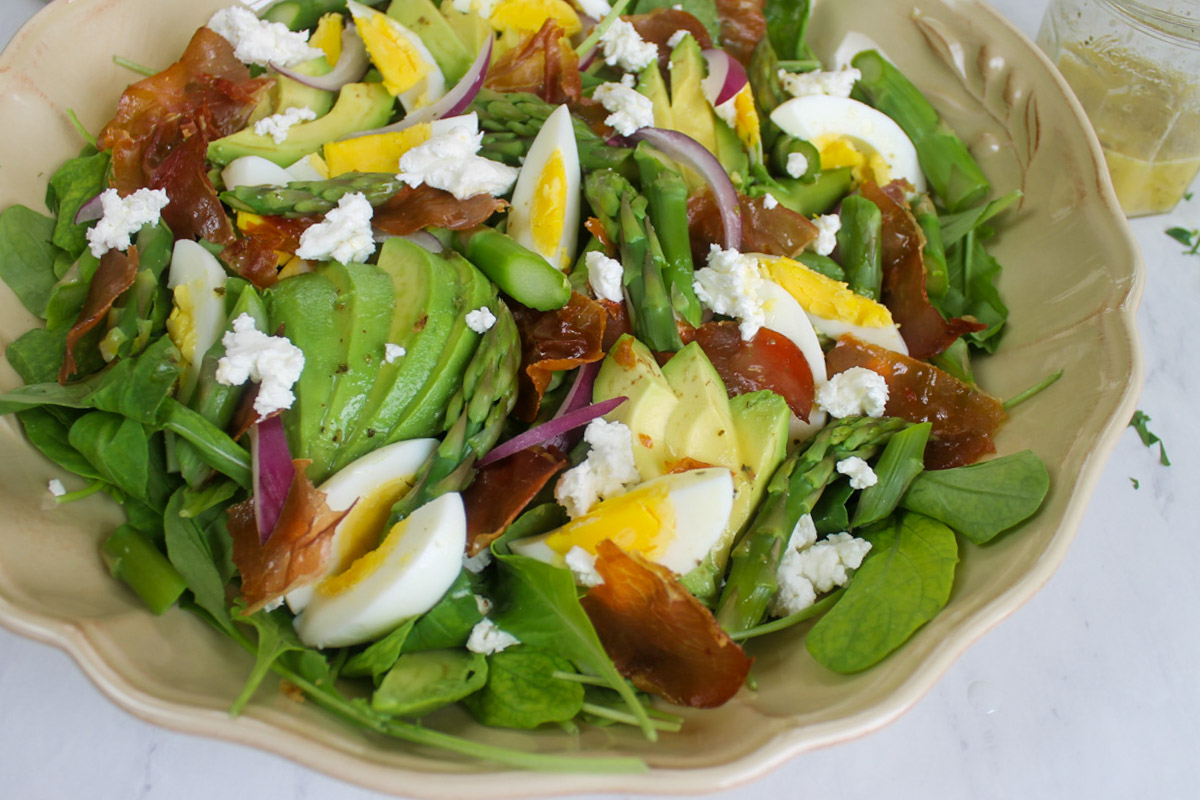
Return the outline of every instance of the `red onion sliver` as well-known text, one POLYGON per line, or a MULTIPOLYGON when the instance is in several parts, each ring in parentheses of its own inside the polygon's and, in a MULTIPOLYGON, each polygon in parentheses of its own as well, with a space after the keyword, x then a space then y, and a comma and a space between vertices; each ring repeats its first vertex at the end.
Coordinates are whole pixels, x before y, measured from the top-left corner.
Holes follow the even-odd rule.
POLYGON ((487 41, 468 70, 460 81, 440 99, 409 114, 399 121, 385 127, 354 133, 344 137, 339 141, 365 136, 398 132, 414 125, 460 114, 472 103, 483 85, 491 58, 493 47, 493 40, 489 37, 487 41))
POLYGON ((714 107, 723 104, 735 96, 749 81, 743 65, 724 50, 709 49, 703 51, 709 70, 708 75, 702 82, 702 90, 707 98, 714 107))
POLYGON ((444 247, 441 241, 435 235, 425 230, 421 230, 401 237, 411 242, 434 254, 440 254, 444 251, 444 247))
POLYGON ((91 198, 80 207, 76 213, 73 219, 74 224, 78 225, 86 222, 100 219, 103 214, 100 193, 91 198))
POLYGON ((320 76, 310 76, 275 64, 271 65, 278 73, 309 87, 328 91, 337 91, 347 84, 358 81, 366 72, 370 63, 364 42, 353 26, 348 26, 341 32, 342 50, 337 62, 330 72, 320 76))
POLYGON ((663 151, 668 157, 681 162, 695 170, 703 177, 713 192, 724 230, 724 249, 740 249, 742 239, 741 213, 737 192, 724 168, 713 154, 699 142, 678 131, 648 127, 635 131, 630 138, 644 141, 663 151))
POLYGON ((250 429, 255 516, 260 542, 265 543, 269 538, 280 516, 295 474, 281 417, 275 416, 259 422, 250 429))
POLYGON ((577 369, 575 379, 554 416, 556 418, 564 415, 569 412, 585 407, 591 402, 592 392, 596 375, 599 371, 601 362, 596 361, 583 364, 577 369))
POLYGON ((477 464, 479 468, 493 463, 522 450, 548 441, 584 425, 616 408, 628 398, 621 396, 597 403, 566 413, 510 439, 489 451, 477 464))

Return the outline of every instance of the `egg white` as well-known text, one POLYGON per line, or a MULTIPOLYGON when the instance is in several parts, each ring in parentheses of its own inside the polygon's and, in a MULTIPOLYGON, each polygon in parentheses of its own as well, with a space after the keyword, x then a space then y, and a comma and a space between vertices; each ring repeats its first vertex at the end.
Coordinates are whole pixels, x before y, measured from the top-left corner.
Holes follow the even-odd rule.
POLYGON ((348 0, 347 6, 359 28, 360 36, 364 26, 377 15, 385 20, 391 38, 395 40, 404 40, 414 50, 421 62, 422 78, 411 88, 397 95, 406 112, 410 113, 418 108, 431 103, 442 97, 446 91, 444 75, 428 48, 417 34, 394 18, 352 0, 348 0))
MULTIPOLYGON (((764 275, 758 290, 759 296, 763 303, 765 321, 763 326, 790 339, 803 354, 812 374, 814 389, 827 382, 825 356, 810 317, 791 294, 764 275)), ((826 413, 814 404, 810 410, 808 422, 792 413, 789 425, 789 436, 794 440, 803 440, 824 426, 826 421, 826 413)))
POLYGON ((572 262, 576 250, 580 213, 580 198, 581 176, 578 152, 568 106, 562 105, 550 114, 532 143, 515 185, 508 220, 507 233, 525 247, 543 256, 547 261, 561 270, 565 270, 572 262), (565 178, 564 204, 561 230, 548 232, 555 238, 552 247, 538 248, 535 232, 536 226, 546 224, 545 220, 535 218, 534 208, 535 198, 550 160, 556 152, 560 154, 565 178))
POLYGON ((226 320, 224 294, 226 273, 216 258, 194 240, 182 239, 175 242, 168 277, 168 288, 173 291, 177 310, 171 315, 174 320, 179 321, 181 304, 190 305, 189 346, 183 344, 184 334, 176 327, 177 322, 171 322, 172 338, 187 361, 181 380, 180 397, 185 400, 190 397, 199 375, 200 362, 209 349, 222 335, 226 320))
POLYGON ((267 159, 257 156, 245 156, 232 160, 221 173, 222 180, 226 188, 231 190, 241 186, 284 186, 296 179, 290 172, 267 159))

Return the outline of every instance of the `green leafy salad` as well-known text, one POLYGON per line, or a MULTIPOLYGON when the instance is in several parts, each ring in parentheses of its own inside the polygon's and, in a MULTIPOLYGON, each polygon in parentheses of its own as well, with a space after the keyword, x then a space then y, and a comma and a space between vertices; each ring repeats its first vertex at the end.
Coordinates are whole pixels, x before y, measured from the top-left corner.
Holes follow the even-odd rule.
POLYGON ((443 732, 455 714, 504 728, 631 726, 651 741, 681 729, 672 705, 711 709, 746 691, 756 638, 802 623, 808 656, 835 673, 857 673, 884 659, 947 604, 961 548, 982 546, 1035 513, 1049 488, 1046 468, 1031 451, 988 458, 1006 410, 1055 379, 1002 404, 975 384, 970 359, 996 351, 1008 316, 987 242, 1016 193, 997 197, 967 148, 899 69, 876 50, 837 48, 835 63, 821 63, 806 42, 809 2, 755 0, 392 0, 283 0, 257 15, 238 5, 214 13, 171 66, 117 62, 143 73, 114 103, 112 119, 96 134, 77 123, 83 149, 49 178, 47 215, 18 204, 0 214, 0 277, 43 325, 7 344, 6 358, 26 384, 0 395, 0 413, 17 415, 32 446, 75 477, 49 485, 60 504, 105 492, 128 514, 101 549, 109 569, 156 614, 192 611, 246 649, 246 685, 231 712, 278 685, 350 723, 398 740, 503 765, 542 770, 645 770, 642 760, 510 750, 443 732))

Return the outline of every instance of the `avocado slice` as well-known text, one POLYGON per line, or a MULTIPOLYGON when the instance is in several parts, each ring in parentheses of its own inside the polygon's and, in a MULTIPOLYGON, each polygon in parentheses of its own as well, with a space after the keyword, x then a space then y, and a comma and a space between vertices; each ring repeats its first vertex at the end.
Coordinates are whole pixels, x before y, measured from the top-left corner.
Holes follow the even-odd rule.
POLYGON ((340 362, 337 367, 333 387, 319 435, 320 449, 325 456, 321 463, 332 463, 333 455, 357 420, 384 356, 384 346, 388 339, 395 301, 393 282, 387 273, 373 265, 330 262, 317 270, 333 283, 337 291, 337 300, 334 310, 334 324, 340 340, 340 362))
POLYGON ((445 405, 459 387, 467 364, 475 350, 481 336, 466 324, 466 313, 486 305, 495 312, 498 299, 494 286, 485 276, 468 261, 458 254, 449 254, 448 261, 459 273, 460 296, 462 300, 453 323, 453 330, 437 363, 429 374, 428 378, 388 435, 387 442, 392 442, 440 434, 444 428, 445 405))
POLYGON ((346 435, 336 454, 334 467, 339 468, 386 443, 387 435, 434 369, 452 333, 454 321, 463 313, 463 294, 458 270, 448 267, 445 259, 399 237, 387 239, 381 249, 377 264, 392 280, 395 301, 387 341, 403 347, 407 353, 393 362, 381 364, 366 399, 362 404, 356 423, 346 435))
POLYGON ((722 380, 698 343, 692 342, 682 348, 662 367, 662 374, 678 398, 678 404, 669 418, 666 432, 668 447, 679 456, 685 456, 709 464, 727 467, 736 471, 741 463, 740 449, 730 410, 728 396, 722 380))
POLYGON ((683 37, 673 50, 670 57, 671 111, 675 129, 694 139, 715 155, 718 151, 715 129, 716 118, 703 92, 702 83, 707 74, 707 64, 697 40, 689 34, 683 37))
POLYGON ((387 9, 387 14, 418 35, 443 73, 448 87, 459 81, 469 68, 473 60, 473 51, 469 50, 447 20, 430 0, 394 0, 387 9))
POLYGON ((667 424, 679 401, 647 345, 626 333, 614 345, 602 363, 593 386, 593 403, 624 396, 627 400, 605 416, 608 421, 624 423, 631 430, 634 460, 642 479, 647 480, 665 474, 667 462, 674 457, 668 445, 667 424))
POLYGON ((208 146, 207 156, 211 162, 222 167, 236 158, 249 155, 261 156, 283 167, 287 167, 321 147, 325 143, 349 134, 380 127, 386 124, 393 110, 394 99, 380 83, 352 83, 342 87, 335 104, 329 112, 315 120, 298 124, 291 128, 286 139, 278 144, 269 136, 260 136, 250 127, 212 142, 208 146))
POLYGON ((657 61, 650 63, 640 74, 636 86, 636 90, 652 102, 655 127, 667 129, 675 129, 669 94, 657 61))
POLYGON ((336 328, 334 311, 337 301, 337 289, 326 276, 313 272, 297 275, 281 281, 267 293, 270 333, 276 333, 282 325, 284 334, 304 353, 305 363, 301 376, 293 388, 296 399, 292 407, 283 413, 283 419, 292 458, 314 459, 308 473, 316 483, 328 472, 328 456, 323 453, 320 431, 341 357, 339 336, 336 328))
MULTIPOLYGON (((324 116, 332 107, 336 95, 332 92, 307 86, 286 76, 273 72, 269 75, 274 81, 269 90, 263 97, 246 123, 251 126, 261 119, 293 107, 310 107, 318 116, 324 116)), ((315 59, 296 65, 293 70, 309 76, 320 76, 328 73, 332 69, 323 55, 315 59)))

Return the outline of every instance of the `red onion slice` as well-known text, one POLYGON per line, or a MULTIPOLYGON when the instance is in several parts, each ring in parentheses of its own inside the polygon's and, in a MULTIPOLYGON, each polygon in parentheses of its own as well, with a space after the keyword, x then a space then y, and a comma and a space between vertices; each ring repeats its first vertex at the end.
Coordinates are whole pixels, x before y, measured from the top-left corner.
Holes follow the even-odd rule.
POLYGON ((644 141, 663 151, 667 156, 692 168, 702 176, 713 192, 721 218, 724 234, 723 248, 728 249, 740 249, 742 238, 741 212, 737 193, 727 173, 715 156, 700 143, 688 136, 677 131, 650 127, 645 127, 634 132, 630 138, 644 141))
POLYGON ((743 65, 725 51, 718 49, 709 49, 702 51, 708 65, 708 75, 702 82, 701 88, 706 97, 714 107, 721 105, 734 97, 749 81, 743 65))
POLYGON ((260 421, 250 429, 255 516, 260 542, 265 543, 269 538, 280 516, 295 474, 281 417, 277 415, 260 421))
POLYGON ((587 406, 591 401, 593 386, 601 364, 600 360, 583 364, 577 370, 574 382, 562 402, 554 417, 557 418, 571 412, 587 406))
POLYGON ((440 99, 409 114, 399 121, 385 127, 354 133, 344 137, 340 141, 365 136, 397 132, 417 124, 457 115, 466 110, 474 100, 483 85, 491 58, 493 47, 493 40, 489 37, 473 63, 461 80, 440 99))
POLYGON ((564 414, 514 437, 494 448, 476 463, 479 468, 493 463, 527 448, 549 441, 585 425, 591 421, 608 413, 616 408, 628 398, 622 396, 586 406, 564 414))
POLYGON ((309 87, 329 91, 337 91, 347 84, 358 81, 367 71, 370 62, 364 42, 353 26, 347 26, 341 34, 342 50, 337 62, 330 72, 319 76, 309 76, 276 64, 271 65, 278 73, 309 87))
POLYGON ((102 203, 100 199, 101 195, 97 194, 84 203, 78 210, 73 219, 74 224, 78 225, 86 222, 100 219, 103 215, 102 203))

